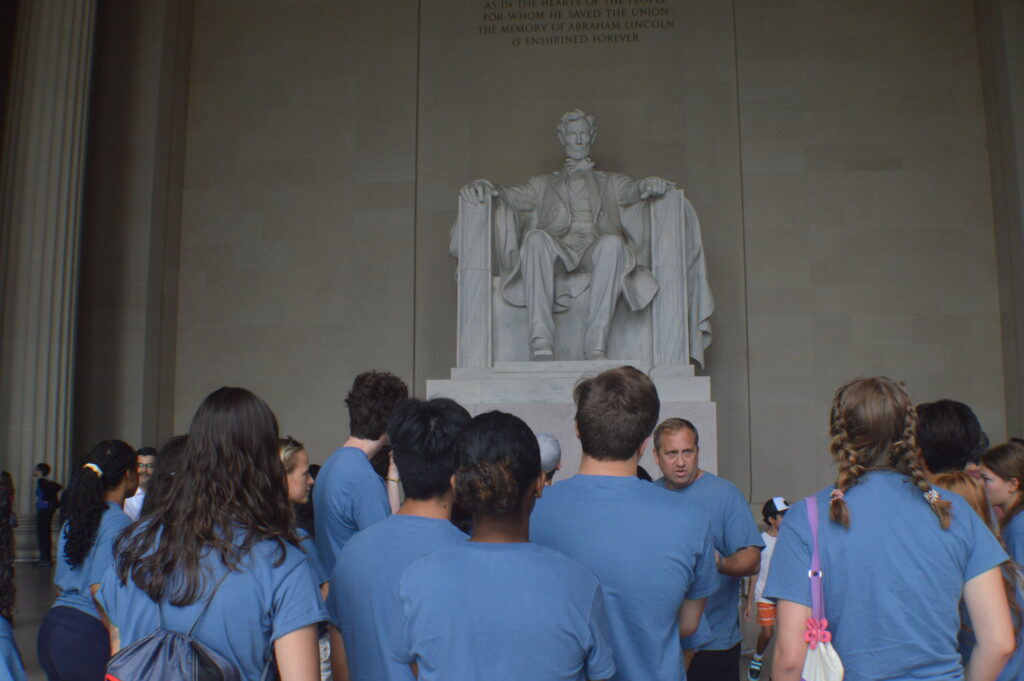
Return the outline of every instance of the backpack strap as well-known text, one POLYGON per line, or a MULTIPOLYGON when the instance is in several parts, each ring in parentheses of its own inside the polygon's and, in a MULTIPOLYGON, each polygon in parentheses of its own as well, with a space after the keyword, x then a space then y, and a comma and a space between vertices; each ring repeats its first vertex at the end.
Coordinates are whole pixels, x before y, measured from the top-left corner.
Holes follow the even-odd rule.
MULTIPOLYGON (((205 602, 201 611, 188 630, 187 635, 192 637, 194 631, 208 610, 213 599, 221 586, 232 571, 227 568, 224 573, 217 581, 210 595, 205 602)), ((158 602, 158 611, 161 629, 167 629, 165 622, 163 611, 163 599, 158 602)))
POLYGON ((210 595, 196 619, 188 631, 188 635, 191 637, 194 631, 207 612, 217 592, 226 579, 231 573, 231 569, 225 569, 224 573, 216 583, 210 595))

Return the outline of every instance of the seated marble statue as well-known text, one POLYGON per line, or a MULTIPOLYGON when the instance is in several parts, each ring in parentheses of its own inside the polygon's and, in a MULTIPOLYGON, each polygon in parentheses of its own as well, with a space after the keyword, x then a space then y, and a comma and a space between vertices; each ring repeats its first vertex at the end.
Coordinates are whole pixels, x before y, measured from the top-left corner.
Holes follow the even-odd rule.
MULTIPOLYGON (((562 170, 533 177, 519 185, 503 187, 486 180, 477 180, 463 187, 459 196, 464 203, 481 204, 490 196, 494 202, 496 251, 501 273, 501 295, 510 305, 527 308, 530 358, 534 361, 554 359, 554 314, 568 309, 571 300, 589 289, 582 350, 584 359, 605 359, 610 325, 620 295, 634 312, 646 308, 659 291, 659 284, 650 270, 644 249, 650 248, 641 211, 648 198, 660 197, 675 187, 672 182, 653 176, 638 181, 620 173, 597 170, 588 155, 597 133, 595 117, 577 109, 563 115, 557 127, 558 138, 567 156, 562 170)), ((702 354, 706 341, 698 347, 702 354)))

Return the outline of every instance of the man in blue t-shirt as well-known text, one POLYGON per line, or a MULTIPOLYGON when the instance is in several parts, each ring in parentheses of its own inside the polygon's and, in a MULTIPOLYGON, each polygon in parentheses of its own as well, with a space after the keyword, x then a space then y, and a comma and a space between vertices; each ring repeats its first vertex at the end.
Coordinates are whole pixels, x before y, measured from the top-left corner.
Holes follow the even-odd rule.
POLYGON ((696 504, 637 478, 637 466, 659 414, 660 402, 652 380, 633 367, 619 367, 578 383, 574 393, 577 431, 583 451, 579 474, 555 484, 539 499, 531 517, 530 536, 535 543, 551 547, 590 568, 602 584, 615 662, 615 681, 686 681, 680 637, 692 634, 699 624, 705 601, 718 587, 708 520, 703 510, 696 504))
POLYGON ((745 498, 732 483, 699 468, 699 438, 696 428, 689 420, 671 417, 658 425, 654 432, 654 457, 664 476, 654 483, 696 503, 703 508, 709 517, 719 579, 718 588, 708 601, 705 616, 709 631, 699 645, 688 671, 691 681, 737 681, 739 677, 739 664, 741 636, 738 611, 741 578, 757 574, 760 566, 760 553, 764 544, 745 498))
POLYGON ((398 594, 400 576, 406 567, 418 558, 450 545, 464 543, 468 537, 451 524, 452 493, 451 478, 457 465, 451 444, 460 429, 471 420, 465 409, 450 399, 438 398, 427 402, 411 399, 399 403, 388 422, 387 431, 405 495, 404 503, 394 515, 355 535, 345 545, 334 568, 327 605, 332 621, 332 664, 337 672, 346 662, 351 681, 413 681, 414 677, 410 667, 393 660, 386 651, 392 624, 403 616, 398 594))
POLYGON ((395 406, 408 396, 408 388, 402 380, 390 373, 371 371, 358 375, 345 401, 349 414, 350 437, 329 458, 321 469, 312 493, 315 519, 315 542, 318 553, 328 573, 332 572, 339 553, 352 535, 376 522, 386 519, 391 511, 385 483, 370 464, 370 459, 389 443, 385 432, 387 420, 395 406))

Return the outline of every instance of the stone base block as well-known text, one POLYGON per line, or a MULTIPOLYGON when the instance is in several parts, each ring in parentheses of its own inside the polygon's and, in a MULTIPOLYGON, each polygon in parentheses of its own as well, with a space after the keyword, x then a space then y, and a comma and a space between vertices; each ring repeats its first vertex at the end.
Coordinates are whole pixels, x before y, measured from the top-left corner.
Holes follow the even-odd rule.
MULTIPOLYGON (((693 366, 661 367, 653 368, 639 361, 603 360, 599 361, 497 362, 493 368, 453 369, 450 380, 428 380, 426 390, 428 398, 447 397, 460 403, 474 415, 492 410, 514 413, 528 423, 535 432, 550 432, 560 440, 563 456, 562 468, 555 480, 568 477, 577 471, 581 455, 579 441, 575 434, 573 388, 580 379, 625 364, 632 365, 651 376, 657 386, 661 403, 660 419, 682 417, 694 423, 700 435, 700 459, 703 470, 717 472, 717 437, 716 404, 710 400, 710 378, 694 376, 693 366)), ((640 463, 655 479, 660 476, 649 444, 640 463)))

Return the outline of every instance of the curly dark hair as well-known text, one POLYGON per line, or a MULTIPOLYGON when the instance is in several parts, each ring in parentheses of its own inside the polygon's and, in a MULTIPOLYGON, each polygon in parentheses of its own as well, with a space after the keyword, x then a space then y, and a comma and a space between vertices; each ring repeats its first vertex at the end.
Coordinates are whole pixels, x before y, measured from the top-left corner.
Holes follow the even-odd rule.
POLYGON ((497 411, 493 411, 476 416, 462 429, 452 445, 459 466, 455 474, 455 497, 458 504, 464 511, 477 515, 493 515, 519 512, 522 508, 525 493, 541 474, 540 451, 536 437, 527 424, 514 415, 497 411))
POLYGON ((206 589, 202 558, 209 554, 217 555, 224 566, 234 571, 256 543, 269 539, 277 542, 280 549, 278 564, 284 560, 286 542, 299 546, 286 489, 286 474, 279 455, 277 421, 267 403, 244 388, 223 387, 204 398, 192 421, 185 446, 172 476, 147 517, 139 518, 119 539, 115 549, 117 575, 124 584, 129 578, 155 602, 165 598, 178 607, 196 602, 206 589))
POLYGON ((104 498, 107 491, 115 488, 124 480, 126 475, 133 475, 136 469, 136 452, 131 446, 120 440, 105 440, 96 445, 80 462, 81 466, 73 472, 72 481, 62 498, 61 511, 62 532, 65 539, 64 556, 71 567, 81 564, 94 544, 102 516, 108 508, 104 498))
POLYGON ((349 414, 349 431, 353 437, 371 440, 379 440, 385 432, 388 418, 397 404, 408 397, 408 387, 400 378, 388 372, 371 371, 360 374, 356 377, 345 401, 349 414))

